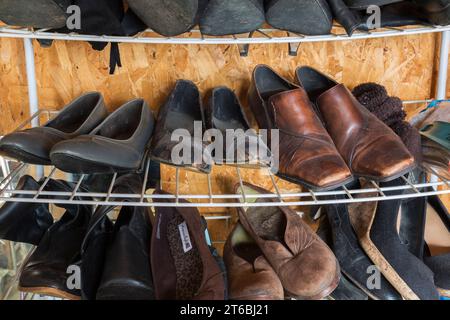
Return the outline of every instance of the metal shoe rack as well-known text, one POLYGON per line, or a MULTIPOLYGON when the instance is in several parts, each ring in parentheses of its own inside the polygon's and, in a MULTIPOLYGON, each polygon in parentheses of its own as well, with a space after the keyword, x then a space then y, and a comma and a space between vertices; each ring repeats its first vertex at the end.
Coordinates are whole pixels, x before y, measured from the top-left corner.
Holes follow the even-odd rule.
MULTIPOLYGON (((21 163, 9 170, 10 166, 4 158, 0 162, 4 178, 0 183, 0 201, 47 203, 55 204, 76 203, 99 205, 127 206, 204 207, 214 207, 227 208, 231 207, 296 206, 323 205, 333 203, 349 203, 387 200, 392 199, 420 197, 432 195, 450 194, 450 180, 440 176, 435 172, 430 172, 431 179, 425 183, 415 184, 406 176, 400 177, 405 181, 402 185, 391 187, 382 187, 374 181, 369 181, 370 188, 358 189, 349 189, 344 186, 341 190, 320 192, 309 190, 293 193, 281 192, 271 171, 267 170, 267 175, 273 184, 274 194, 214 194, 212 190, 211 175, 204 175, 209 190, 208 194, 180 194, 179 168, 176 172, 176 193, 172 195, 154 195, 146 192, 144 185, 140 194, 112 194, 113 186, 118 174, 114 175, 106 193, 89 193, 81 191, 80 188, 86 176, 82 175, 74 182, 75 188, 70 192, 49 192, 44 190, 49 179, 66 175, 53 167, 37 167, 21 163), (39 190, 33 191, 14 190, 14 184, 21 175, 32 171, 36 177, 47 176, 39 190), (387 195, 388 191, 404 190, 403 195, 387 195), (187 203, 180 200, 193 201, 187 203)), ((56 113, 39 108, 35 72, 34 52, 32 39, 117 42, 125 43, 172 44, 190 44, 213 45, 221 44, 238 45, 242 55, 247 55, 250 44, 289 43, 289 53, 295 55, 300 44, 306 42, 339 41, 413 35, 428 33, 441 33, 441 48, 437 94, 435 98, 441 100, 446 98, 447 73, 450 41, 450 26, 419 26, 408 28, 390 28, 367 32, 358 32, 351 37, 347 36, 342 28, 338 27, 333 29, 342 31, 323 36, 307 36, 269 29, 262 29, 248 35, 215 38, 203 36, 197 29, 188 34, 171 38, 149 35, 150 30, 132 37, 97 36, 73 34, 61 34, 40 30, 33 31, 21 28, 0 27, 0 37, 13 38, 22 38, 24 41, 30 110, 31 117, 18 128, 18 130, 28 126, 38 126, 43 117, 52 118, 56 113)), ((243 185, 240 168, 235 168, 236 179, 243 185)), ((216 216, 207 218, 230 220, 231 216, 216 216)), ((148 176, 149 162, 146 163, 144 182, 148 176)), ((426 105, 427 101, 410 101, 416 104, 422 103, 426 105)))

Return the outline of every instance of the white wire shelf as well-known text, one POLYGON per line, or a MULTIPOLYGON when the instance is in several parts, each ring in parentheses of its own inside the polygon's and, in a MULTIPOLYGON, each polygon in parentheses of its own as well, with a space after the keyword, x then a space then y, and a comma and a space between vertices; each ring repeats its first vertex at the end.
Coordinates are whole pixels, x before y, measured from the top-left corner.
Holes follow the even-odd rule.
MULTIPOLYGON (((4 169, 4 178, 0 183, 0 201, 7 202, 16 202, 62 204, 78 204, 120 206, 182 207, 213 208, 288 206, 303 206, 352 203, 391 200, 450 194, 450 181, 434 172, 429 172, 438 178, 426 183, 412 183, 406 175, 401 177, 403 183, 397 186, 381 187, 376 181, 370 181, 370 187, 361 189, 349 189, 345 187, 339 190, 327 191, 319 191, 308 190, 300 192, 281 192, 274 176, 268 169, 258 169, 267 171, 267 178, 271 181, 274 193, 260 194, 213 194, 211 175, 202 174, 208 186, 208 194, 183 194, 179 192, 181 183, 179 178, 181 169, 176 169, 175 193, 166 195, 156 194, 148 194, 143 184, 141 194, 118 194, 112 192, 114 183, 118 175, 114 174, 110 183, 105 192, 88 192, 82 191, 81 187, 87 176, 81 175, 74 181, 73 176, 64 173, 53 167, 41 167, 20 163, 8 172, 4 169), (39 189, 34 191, 14 190, 14 184, 22 174, 34 172, 36 177, 45 175, 47 177, 39 189), (44 190, 50 179, 59 179, 68 176, 74 185, 74 189, 68 192, 53 192, 44 190), (387 195, 391 191, 404 191, 404 194, 387 195)), ((17 130, 20 130, 44 119, 49 119, 56 115, 55 111, 40 110, 19 126, 17 130)), ((234 179, 242 185, 244 184, 240 169, 236 167, 234 179)), ((144 171, 144 182, 149 178, 150 161, 147 159, 144 171)), ((231 219, 231 216, 213 216, 207 218, 214 220, 231 219)), ((406 101, 405 104, 414 103, 425 103, 430 100, 423 101, 406 101)), ((3 168, 6 162, 2 158, 3 168)))
POLYGON ((198 29, 194 29, 189 32, 179 36, 173 37, 166 37, 158 35, 149 29, 136 35, 131 37, 119 36, 109 36, 85 35, 74 33, 65 34, 61 33, 51 32, 47 29, 31 30, 26 28, 22 28, 7 26, 0 27, 0 38, 18 38, 52 40, 85 41, 108 42, 133 43, 162 44, 200 44, 205 45, 234 44, 240 45, 249 44, 301 43, 308 42, 341 41, 355 40, 412 35, 450 31, 450 26, 431 26, 394 27, 384 28, 367 31, 357 31, 351 37, 346 34, 344 29, 340 26, 336 25, 331 33, 327 35, 310 36, 272 29, 260 29, 249 34, 218 37, 214 37, 203 35, 198 29))

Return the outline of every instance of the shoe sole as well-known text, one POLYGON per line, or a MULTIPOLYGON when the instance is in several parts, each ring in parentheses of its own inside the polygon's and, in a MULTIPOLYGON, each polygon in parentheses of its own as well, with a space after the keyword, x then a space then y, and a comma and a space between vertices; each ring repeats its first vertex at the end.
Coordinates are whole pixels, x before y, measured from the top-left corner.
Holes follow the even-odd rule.
POLYGON ((421 300, 401 277, 384 257, 372 241, 370 237, 370 233, 374 220, 377 208, 377 203, 373 203, 373 209, 369 212, 371 216, 363 217, 361 220, 362 214, 356 209, 354 213, 353 226, 358 237, 361 245, 364 250, 373 263, 378 267, 380 271, 405 300, 421 300))
POLYGON ((362 285, 357 281, 350 275, 344 271, 341 272, 352 282, 353 286, 354 285, 364 292, 367 295, 373 300, 381 300, 380 298, 376 296, 369 290, 364 286, 362 285))
POLYGON ((51 158, 53 165, 62 171, 70 173, 79 174, 85 174, 108 173, 121 173, 137 171, 141 167, 135 168, 125 168, 116 166, 106 165, 102 163, 84 159, 79 157, 74 156, 65 154, 60 154, 56 153, 51 155, 51 158))
POLYGON ((195 24, 197 12, 195 12, 194 8, 199 9, 199 0, 174 0, 170 1, 164 0, 155 0, 151 1, 145 0, 127 0, 128 4, 140 19, 156 32, 167 37, 176 36, 189 31, 195 24), (171 4, 170 8, 167 7, 167 3, 171 4))
POLYGON ((321 187, 312 185, 300 179, 288 176, 283 174, 277 173, 276 176, 282 179, 292 183, 301 185, 313 191, 317 192, 324 191, 328 191, 336 189, 354 181, 355 179, 352 175, 348 178, 339 182, 329 185, 321 187))
POLYGON ((329 8, 326 9, 319 5, 317 0, 304 0, 300 1, 296 0, 279 0, 266 11, 267 22, 273 27, 284 30, 306 35, 321 35, 330 33, 332 26, 332 21, 331 12, 329 8))
POLYGON ((378 177, 367 175, 359 174, 355 173, 354 175, 359 178, 363 178, 370 181, 371 180, 378 183, 383 182, 389 182, 396 179, 401 177, 408 173, 412 172, 413 170, 417 168, 417 164, 414 163, 414 164, 390 176, 384 177, 378 177))
POLYGON ((322 290, 318 293, 313 296, 303 297, 305 296, 299 296, 289 292, 289 291, 285 290, 287 299, 288 298, 292 298, 302 300, 319 300, 323 299, 327 297, 338 287, 340 280, 341 273, 339 263, 336 258, 336 271, 335 276, 332 281, 326 288, 322 290))
POLYGON ((19 286, 18 289, 19 291, 24 292, 41 295, 48 296, 65 299, 72 300, 81 300, 81 296, 74 295, 64 291, 50 287, 25 287, 19 286))
POLYGON ((31 1, 27 0, 4 0, 0 2, 0 19, 9 25, 27 27, 29 26, 37 28, 61 28, 66 26, 67 16, 63 9, 52 0, 35 0, 31 1))
POLYGON ((265 21, 264 10, 263 4, 257 0, 257 4, 250 0, 212 0, 209 3, 200 21, 200 29, 202 34, 216 36, 248 33, 254 31, 263 25, 265 21))
POLYGON ((1 154, 11 159, 30 164, 39 165, 43 165, 47 166, 52 164, 51 163, 50 159, 45 159, 35 155, 27 152, 21 149, 11 146, 3 145, 5 146, 0 147, 0 154, 1 154))

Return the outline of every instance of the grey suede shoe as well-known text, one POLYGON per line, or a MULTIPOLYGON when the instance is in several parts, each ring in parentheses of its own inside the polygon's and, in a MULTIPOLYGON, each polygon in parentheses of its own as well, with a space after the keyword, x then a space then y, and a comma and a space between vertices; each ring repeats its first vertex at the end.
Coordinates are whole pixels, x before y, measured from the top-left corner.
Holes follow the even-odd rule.
POLYGON ((35 0, 31 1, 27 0, 0 0, 0 20, 9 25, 16 26, 42 28, 60 28, 65 26, 67 17, 66 11, 67 7, 71 4, 71 0, 35 0))
POLYGON ((74 138, 80 135, 87 134, 93 130, 107 116, 107 112, 102 95, 96 92, 92 92, 79 97, 68 105, 52 120, 48 122, 43 126, 14 132, 5 136, 0 142, 0 155, 15 159, 24 162, 39 165, 50 165, 51 163, 49 156, 50 151, 54 145, 62 141, 74 138))
POLYGON ((268 23, 275 28, 305 35, 321 35, 330 33, 332 26, 332 20, 333 18, 331 10, 326 0, 268 0, 266 3, 266 18, 268 23))
POLYGON ((203 34, 216 36, 247 33, 254 31, 262 26, 265 22, 264 5, 264 0, 229 0, 225 1, 221 0, 210 0, 204 13, 200 20, 200 29, 203 34))
POLYGON ((154 117, 152 111, 144 100, 140 99, 136 99, 125 104, 109 116, 89 135, 83 135, 71 140, 60 142, 52 150, 50 156, 53 164, 58 168, 66 172, 86 174, 99 173, 125 172, 138 170, 142 164, 149 141, 152 135, 154 124, 154 117))

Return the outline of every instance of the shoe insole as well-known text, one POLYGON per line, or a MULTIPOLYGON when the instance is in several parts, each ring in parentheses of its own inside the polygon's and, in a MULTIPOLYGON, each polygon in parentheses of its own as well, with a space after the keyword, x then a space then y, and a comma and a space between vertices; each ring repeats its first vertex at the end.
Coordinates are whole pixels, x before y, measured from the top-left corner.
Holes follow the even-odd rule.
POLYGON ((167 235, 170 251, 174 261, 176 272, 176 300, 188 300, 193 298, 200 288, 203 275, 203 267, 201 257, 191 234, 189 230, 190 244, 190 250, 186 250, 186 243, 184 246, 180 233, 180 228, 185 222, 181 215, 176 214, 168 223, 167 228, 167 235))
MULTIPOLYGON (((276 241, 284 244, 284 235, 287 223, 285 216, 278 207, 245 207, 243 208, 248 220, 258 235, 265 240, 276 241)), ((244 191, 246 195, 254 194, 258 194, 258 191, 248 186, 244 186, 244 191)), ((264 202, 266 199, 258 199, 253 197, 251 198, 246 198, 247 202, 264 202)), ((243 189, 239 187, 237 193, 241 194, 243 189)), ((244 199, 240 199, 241 203, 244 199)))
POLYGON ((46 126, 53 128, 65 133, 72 133, 79 129, 79 128, 88 118, 91 114, 93 110, 97 105, 99 96, 95 94, 88 94, 72 102, 72 106, 64 110, 55 118, 47 123, 46 126))
POLYGON ((432 206, 429 203, 427 206, 427 213, 425 229, 425 240, 430 250, 432 256, 450 253, 450 234, 438 214, 432 206))
MULTIPOLYGON (((284 215, 278 207, 253 207, 248 209, 246 213, 248 220, 254 229, 257 234, 263 239, 269 241, 275 241, 280 242, 284 244, 284 235, 286 228, 287 221, 284 215)), ((257 202, 265 201, 263 199, 259 199, 257 202)))
POLYGON ((255 72, 257 72, 256 79, 256 84, 258 88, 262 98, 267 101, 270 97, 281 92, 291 90, 296 88, 291 85, 283 79, 277 75, 273 73, 273 71, 269 69, 265 68, 260 68, 255 72))
POLYGON ((254 264, 255 260, 262 255, 262 253, 260 249, 257 245, 256 243, 240 243, 234 246, 234 250, 237 255, 251 264, 254 264))
POLYGON ((98 134, 105 137, 117 140, 126 140, 132 137, 139 125, 141 120, 142 110, 142 102, 135 100, 135 101, 128 103, 129 104, 120 108, 118 112, 114 114, 108 118, 107 122, 103 124, 98 134))

